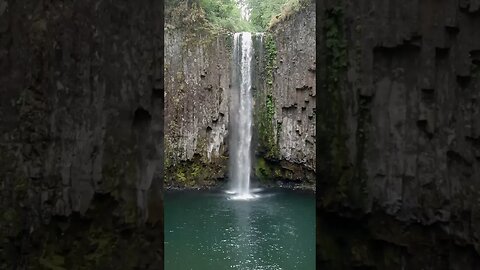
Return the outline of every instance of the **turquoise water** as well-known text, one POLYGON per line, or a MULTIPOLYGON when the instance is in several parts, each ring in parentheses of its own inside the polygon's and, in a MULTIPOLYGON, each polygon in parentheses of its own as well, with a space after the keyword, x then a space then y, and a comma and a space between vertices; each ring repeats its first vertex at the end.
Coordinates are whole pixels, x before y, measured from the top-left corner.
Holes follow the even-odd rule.
POLYGON ((290 270, 297 269, 306 270, 315 269, 315 194, 285 190, 267 190, 260 193, 260 197, 249 201, 229 200, 229 195, 222 192, 190 191, 181 191, 167 192, 165 198, 165 270, 222 270, 230 269, 253 270, 290 270))

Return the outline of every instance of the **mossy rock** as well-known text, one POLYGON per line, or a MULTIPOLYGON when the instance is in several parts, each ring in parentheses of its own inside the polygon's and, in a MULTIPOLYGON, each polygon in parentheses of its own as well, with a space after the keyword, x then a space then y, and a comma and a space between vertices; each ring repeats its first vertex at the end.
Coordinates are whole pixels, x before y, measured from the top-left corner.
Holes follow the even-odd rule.
POLYGON ((270 167, 267 163, 265 159, 261 157, 260 157, 256 159, 255 170, 255 175, 257 179, 261 182, 266 182, 273 179, 274 177, 274 173, 273 175, 272 170, 270 167))
POLYGON ((166 186, 185 188, 201 187, 216 186, 221 180, 226 178, 227 168, 227 157, 219 157, 213 158, 209 161, 204 159, 197 155, 195 155, 193 159, 188 161, 183 161, 166 168, 165 177, 166 175, 166 186))

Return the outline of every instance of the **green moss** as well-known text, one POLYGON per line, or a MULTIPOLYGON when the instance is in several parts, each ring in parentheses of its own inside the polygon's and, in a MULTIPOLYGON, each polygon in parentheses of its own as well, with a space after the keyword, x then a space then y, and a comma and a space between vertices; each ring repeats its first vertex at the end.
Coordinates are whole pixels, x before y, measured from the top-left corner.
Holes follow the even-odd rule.
POLYGON ((287 20, 302 9, 302 8, 306 7, 309 0, 287 0, 285 4, 283 5, 279 14, 275 16, 272 16, 268 24, 269 29, 274 27, 279 23, 287 20))
POLYGON ((199 164, 195 163, 194 163, 192 167, 192 170, 191 175, 194 179, 195 178, 199 177, 201 172, 201 168, 199 164))
POLYGON ((274 169, 274 174, 272 174, 276 177, 274 178, 281 178, 283 176, 282 171, 282 169, 277 167, 277 168, 274 169))
POLYGON ((341 80, 347 67, 347 57, 346 42, 343 31, 343 10, 339 7, 335 7, 335 8, 327 10, 325 26, 327 54, 327 84, 329 92, 338 92, 341 87, 341 80))
POLYGON ((272 172, 270 168, 267 164, 264 158, 260 157, 259 156, 256 160, 255 170, 255 174, 258 179, 262 182, 265 182, 272 178, 272 172))
POLYGON ((273 75, 276 68, 277 62, 276 63, 277 53, 277 48, 275 40, 272 34, 271 33, 267 33, 265 37, 266 62, 266 79, 267 85, 273 85, 274 76, 273 75))
MULTIPOLYGON (((319 173, 323 177, 321 196, 323 206, 329 206, 348 205, 354 208, 362 207, 366 201, 365 190, 367 173, 363 163, 365 152, 365 146, 368 135, 367 127, 371 117, 368 104, 369 98, 360 95, 361 91, 356 88, 359 102, 359 108, 357 120, 357 129, 355 135, 357 149, 355 157, 351 160, 349 150, 346 143, 350 136, 346 126, 345 103, 342 96, 346 92, 347 82, 346 74, 348 65, 347 48, 345 35, 343 11, 341 7, 343 3, 339 1, 338 6, 326 10, 325 17, 325 60, 326 64, 325 73, 325 91, 321 91, 319 97, 320 103, 317 105, 323 109, 318 111, 317 125, 318 133, 317 145, 318 149, 319 173)), ((361 65, 361 52, 355 50, 357 65, 361 65)), ((354 82, 353 88, 360 83, 354 82)), ((362 30, 358 26, 357 31, 362 30)))
POLYGON ((273 118, 275 113, 275 106, 274 104, 272 95, 268 94, 270 95, 267 95, 266 107, 267 109, 267 115, 270 117, 268 118, 273 118))
POLYGON ((224 173, 226 157, 217 157, 210 160, 205 160, 205 158, 195 155, 193 159, 186 161, 181 161, 170 167, 166 168, 166 181, 167 185, 179 186, 184 187, 207 186, 214 185, 218 178, 223 178, 223 173, 224 173))
POLYGON ((225 39, 225 45, 227 49, 229 52, 233 52, 234 44, 233 45, 234 41, 234 35, 232 33, 228 33, 224 35, 225 39))
POLYGON ((324 27, 326 54, 325 85, 326 91, 321 92, 319 107, 323 109, 318 111, 317 126, 319 137, 317 141, 319 153, 323 153, 319 158, 319 174, 323 175, 326 183, 322 183, 325 187, 322 191, 322 201, 324 205, 330 205, 348 198, 349 188, 351 177, 351 172, 348 149, 346 146, 346 141, 348 137, 345 126, 345 119, 342 96, 347 65, 347 49, 343 26, 343 14, 340 1, 337 7, 326 10, 324 27))
MULTIPOLYGON (((185 165, 179 165, 178 166, 174 166, 173 168, 176 172, 175 177, 173 180, 178 184, 182 186, 189 187, 194 186, 196 181, 195 180, 196 178, 192 176, 192 174, 185 165)), ((198 172, 199 171, 195 172, 198 173, 198 172)))
POLYGON ((185 183, 186 185, 187 181, 187 180, 183 171, 178 171, 176 175, 177 179, 176 180, 181 183, 185 183))
POLYGON ((283 181, 292 182, 301 183, 307 185, 314 183, 309 181, 310 174, 308 169, 306 169, 303 165, 294 163, 283 162, 281 163, 277 161, 266 158, 261 156, 257 156, 255 160, 254 168, 254 172, 256 179, 263 183, 271 183, 278 180, 283 181), (299 177, 303 175, 307 177, 305 178, 299 177))
POLYGON ((267 33, 265 39, 266 58, 265 61, 266 65, 265 69, 266 89, 264 92, 259 92, 256 98, 259 102, 259 106, 257 106, 255 120, 258 127, 259 147, 259 152, 261 155, 270 159, 275 159, 279 157, 278 136, 278 127, 275 123, 275 100, 273 95, 274 73, 276 66, 277 50, 275 41, 272 33, 267 33))

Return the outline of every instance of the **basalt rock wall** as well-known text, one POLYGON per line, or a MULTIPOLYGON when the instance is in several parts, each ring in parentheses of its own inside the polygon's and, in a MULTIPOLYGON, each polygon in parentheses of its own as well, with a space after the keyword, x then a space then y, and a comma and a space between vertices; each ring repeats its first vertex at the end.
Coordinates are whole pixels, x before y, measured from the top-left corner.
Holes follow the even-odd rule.
POLYGON ((315 135, 316 92, 315 75, 316 68, 315 51, 315 1, 301 1, 297 10, 284 16, 266 32, 264 40, 264 67, 261 72, 263 87, 262 92, 257 97, 256 113, 260 115, 256 120, 257 129, 259 136, 259 162, 257 162, 257 173, 263 159, 267 168, 276 178, 297 182, 303 182, 311 186, 315 186, 315 162, 316 158, 315 147, 316 142, 315 135))
POLYGON ((0 269, 160 269, 162 265, 162 182, 163 90, 163 25, 160 15, 163 11, 162 1, 2 1, 0 5, 0 188, 0 269))
POLYGON ((233 38, 231 34, 215 31, 209 27, 202 16, 195 16, 199 10, 194 8, 189 9, 184 2, 185 7, 178 7, 166 15, 165 46, 165 82, 166 86, 165 101, 165 124, 166 182, 169 187, 189 187, 194 186, 201 187, 214 185, 225 177, 228 161, 228 138, 230 85, 233 38), (187 17, 184 22, 178 18, 187 17))
MULTIPOLYGON (((226 179, 228 166, 229 106, 232 93, 231 81, 233 44, 233 34, 216 30, 210 27, 203 17, 202 12, 183 3, 167 12, 165 44, 166 107, 166 147, 167 185, 171 187, 201 187, 215 185, 226 179)), ((315 13, 313 1, 307 1, 305 6, 282 20, 264 34, 253 34, 254 58, 252 62, 252 93, 254 97, 253 152, 253 177, 267 184, 277 180, 283 180, 313 187, 315 175, 315 48, 315 13)))
POLYGON ((357 224, 347 229, 331 218, 323 218, 318 229, 329 228, 337 233, 318 232, 319 242, 319 264, 335 269, 348 269, 353 266, 371 269, 477 269, 480 262, 480 204, 478 199, 480 191, 480 105, 479 101, 480 89, 479 57, 480 39, 477 33, 480 26, 480 7, 477 1, 413 1, 319 1, 317 29, 318 33, 319 91, 317 128, 318 194, 318 212, 341 219, 342 224, 357 224), (355 231, 350 238, 345 238, 346 231, 355 231), (340 246, 338 240, 348 243, 340 246))

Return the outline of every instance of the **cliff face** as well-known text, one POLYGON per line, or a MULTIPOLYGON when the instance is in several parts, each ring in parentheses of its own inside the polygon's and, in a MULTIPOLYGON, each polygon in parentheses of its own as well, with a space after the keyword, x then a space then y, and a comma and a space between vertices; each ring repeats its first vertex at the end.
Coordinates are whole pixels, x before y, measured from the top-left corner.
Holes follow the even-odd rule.
POLYGON ((368 3, 353 1, 322 1, 319 7, 319 50, 320 83, 326 87, 319 91, 318 141, 319 209, 346 218, 342 223, 360 224, 346 249, 331 246, 333 240, 319 232, 320 245, 329 246, 329 250, 322 254, 322 264, 332 266, 335 261, 333 249, 350 254, 342 262, 336 261, 338 265, 350 264, 382 269, 477 269, 480 262, 479 228, 480 206, 478 199, 480 188, 480 150, 479 59, 480 39, 476 33, 480 27, 479 6, 475 1, 373 1, 368 3), (375 256, 386 259, 381 263, 375 256), (385 231, 386 224, 392 228, 385 231))
POLYGON ((163 59, 163 22, 157 18, 163 11, 162 3, 121 1, 110 2, 94 1, 48 3, 40 1, 2 1, 0 5, 0 77, 2 97, 0 101, 0 207, 2 211, 0 218, 0 268, 7 269, 157 269, 162 265, 162 237, 161 156, 163 129, 163 59))
POLYGON ((316 68, 315 61, 315 6, 312 0, 309 5, 304 7, 301 11, 294 14, 283 22, 276 24, 272 30, 277 48, 277 57, 276 61, 277 67, 273 74, 273 96, 276 101, 276 122, 281 124, 279 131, 280 158, 298 163, 303 163, 310 169, 315 170, 315 114, 316 110, 315 97, 315 72, 316 68))
POLYGON ((315 151, 315 121, 316 105, 315 98, 316 94, 315 75, 315 1, 304 1, 300 10, 291 14, 275 25, 267 33, 267 37, 265 43, 266 63, 264 83, 267 94, 267 110, 269 105, 268 95, 271 95, 271 100, 274 105, 273 122, 275 126, 273 133, 276 140, 275 152, 269 160, 279 160, 281 168, 286 169, 281 178, 300 181, 307 181, 314 185, 316 156, 315 151))
POLYGON ((224 177, 227 164, 226 154, 229 113, 230 85, 231 45, 233 37, 226 34, 216 34, 207 29, 191 27, 184 27, 168 24, 165 36, 165 81, 167 90, 165 96, 165 126, 167 130, 165 140, 166 150, 166 181, 169 186, 176 186, 209 185, 214 184, 216 179, 224 177))
MULTIPOLYGON (((195 15, 195 10, 190 10, 191 17, 183 19, 181 7, 168 14, 167 21, 165 63, 166 89, 166 147, 167 185, 172 186, 204 186, 213 185, 227 177, 228 156, 229 106, 231 95, 231 83, 233 39, 233 33, 218 33, 206 27, 202 17, 195 15)), ((254 168, 255 177, 266 182, 276 179, 314 184, 315 144, 315 127, 314 123, 315 103, 315 67, 314 16, 313 1, 309 6, 281 22, 269 32, 264 35, 258 34, 253 37, 255 55, 253 65, 252 91, 254 96, 254 142, 253 147, 257 150, 254 168)))

